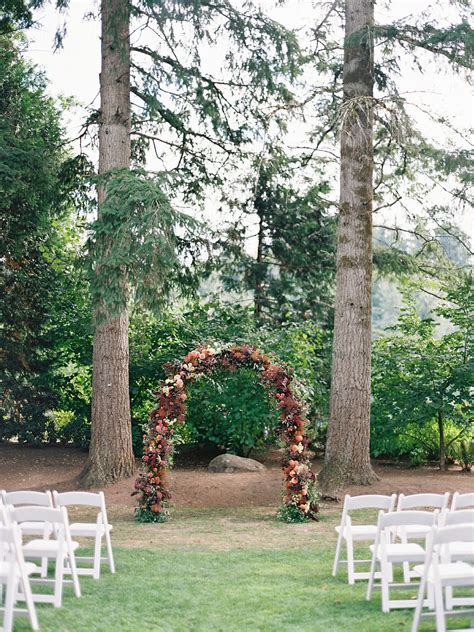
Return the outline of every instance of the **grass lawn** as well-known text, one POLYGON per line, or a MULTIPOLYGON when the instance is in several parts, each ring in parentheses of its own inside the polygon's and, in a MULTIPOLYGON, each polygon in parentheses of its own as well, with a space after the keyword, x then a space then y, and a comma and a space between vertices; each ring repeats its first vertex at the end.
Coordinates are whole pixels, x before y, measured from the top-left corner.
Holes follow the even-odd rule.
MULTIPOLYGON (((413 611, 402 610, 382 615, 379 594, 370 602, 365 601, 366 582, 358 582, 355 587, 348 586, 342 572, 337 579, 331 577, 331 568, 335 541, 334 528, 340 508, 325 511, 323 521, 317 524, 289 525, 278 523, 274 518, 274 509, 179 510, 174 513, 171 521, 164 525, 138 525, 126 514, 113 516, 117 575, 111 576, 105 569, 99 582, 87 577, 81 578, 82 598, 77 600, 72 594, 72 589, 66 588, 63 607, 57 611, 50 605, 38 605, 40 627, 44 632, 142 631, 146 630, 173 632, 210 631, 215 632, 252 631, 377 632, 410 630, 413 611)), ((31 629, 24 617, 16 617, 15 632, 31 629)), ((434 622, 424 622, 422 631, 434 630, 434 622)), ((450 627, 461 627, 468 621, 452 620, 450 627)))

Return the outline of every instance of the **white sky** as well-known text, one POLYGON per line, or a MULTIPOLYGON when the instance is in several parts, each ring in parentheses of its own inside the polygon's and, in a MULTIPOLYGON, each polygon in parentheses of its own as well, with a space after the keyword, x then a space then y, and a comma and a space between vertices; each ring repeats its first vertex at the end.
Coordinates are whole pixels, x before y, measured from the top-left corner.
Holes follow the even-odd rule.
MULTIPOLYGON (((53 95, 74 96, 82 105, 98 104, 100 58, 99 20, 84 19, 84 15, 92 11, 97 13, 97 2, 90 0, 71 0, 67 15, 59 15, 52 6, 48 6, 37 13, 38 27, 29 33, 30 43, 28 54, 35 63, 44 69, 51 84, 49 89, 53 95), (52 47, 54 33, 65 21, 67 30, 63 49, 54 53, 52 47)), ((400 91, 406 92, 406 99, 415 105, 446 116, 460 128, 466 129, 473 126, 473 101, 471 92, 464 80, 452 72, 438 72, 432 63, 423 74, 407 63, 398 82, 400 91)), ((269 8, 273 17, 288 27, 299 27, 308 24, 308 15, 316 22, 318 17, 324 14, 321 8, 314 9, 310 0, 289 0, 282 6, 274 8, 274 3, 269 0, 260 3, 269 8)), ((430 5, 426 0, 394 0, 390 3, 376 3, 376 23, 388 23, 411 14, 419 14, 430 5)), ((67 124, 70 137, 78 136, 84 117, 84 110, 80 107, 69 113, 67 124)), ((458 220, 464 231, 474 237, 473 213, 466 213, 458 220)), ((426 133, 439 136, 440 131, 428 118, 418 113, 426 133)), ((446 1, 433 10, 446 17, 450 9, 446 1)))

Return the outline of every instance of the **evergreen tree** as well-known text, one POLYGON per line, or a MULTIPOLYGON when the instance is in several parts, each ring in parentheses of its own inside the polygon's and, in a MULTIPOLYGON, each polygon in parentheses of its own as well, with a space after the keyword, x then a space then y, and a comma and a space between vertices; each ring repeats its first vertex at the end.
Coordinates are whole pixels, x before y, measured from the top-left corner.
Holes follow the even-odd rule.
MULTIPOLYGON (((448 208, 427 208, 426 199, 430 187, 426 181, 435 182, 441 173, 456 172, 462 187, 453 193, 452 199, 466 201, 465 154, 434 148, 416 129, 406 107, 406 101, 399 92, 391 75, 400 68, 400 51, 410 50, 417 61, 418 50, 428 51, 448 60, 454 65, 467 67, 472 57, 472 31, 467 23, 456 26, 437 25, 433 18, 428 25, 400 23, 391 27, 374 26, 373 2, 346 0, 345 14, 344 63, 342 76, 343 98, 339 104, 336 89, 327 121, 318 136, 323 139, 340 126, 341 163, 341 190, 338 232, 335 317, 330 417, 325 465, 318 478, 322 488, 331 494, 350 482, 370 483, 374 478, 369 459, 370 387, 370 362, 372 263, 375 254, 382 263, 394 265, 396 257, 379 252, 372 253, 372 213, 392 206, 406 209, 409 203, 419 204, 426 214, 428 222, 438 224, 448 208), (375 58, 377 38, 383 38, 384 46, 379 60, 375 58), (383 96, 374 93, 374 84, 383 96), (377 208, 371 208, 375 199, 377 208)), ((426 254, 435 257, 431 238, 424 238, 420 250, 424 256, 418 258, 426 272, 430 273, 426 254)), ((402 250, 398 255, 398 261, 414 263, 402 250)), ((436 262, 430 270, 439 269, 436 262)))
POLYGON ((344 93, 341 138, 341 180, 337 245, 337 260, 330 417, 324 467, 317 478, 323 491, 330 492, 349 482, 367 484, 377 479, 371 467, 369 454, 370 422, 371 328, 373 172, 373 106, 374 60, 373 44, 370 33, 374 23, 374 0, 346 0, 343 83, 344 93))
POLYGON ((226 289, 243 294, 252 292, 256 322, 260 325, 271 325, 310 319, 328 326, 332 321, 332 289, 334 274, 334 219, 329 212, 326 197, 329 186, 322 175, 319 185, 312 185, 299 156, 291 158, 280 146, 272 144, 253 160, 252 168, 238 188, 239 198, 227 196, 225 203, 233 215, 225 234, 218 242, 218 255, 214 256, 215 266, 220 274, 226 289))
POLYGON ((64 149, 65 138, 61 128, 61 112, 57 104, 47 94, 47 84, 43 74, 21 56, 20 47, 25 43, 19 36, 1 35, 0 40, 0 232, 2 236, 0 243, 0 347, 2 392, 0 399, 3 437, 16 436, 21 441, 38 441, 45 433, 49 423, 46 414, 56 400, 50 380, 53 359, 46 349, 51 342, 50 327, 56 316, 54 309, 57 294, 61 291, 63 250, 67 248, 67 236, 64 226, 69 224, 71 212, 70 191, 77 183, 75 175, 80 164, 69 158, 64 149))
POLYGON ((258 103, 274 93, 287 100, 291 97, 285 86, 277 83, 277 73, 293 75, 296 71, 292 64, 294 37, 259 13, 239 12, 229 3, 217 6, 204 2, 194 3, 141 1, 129 4, 113 0, 103 0, 101 7, 102 35, 101 105, 99 114, 99 154, 98 215, 90 245, 93 264, 92 287, 95 303, 93 372, 92 433, 88 464, 81 477, 86 486, 103 485, 132 474, 134 465, 132 452, 128 384, 128 306, 131 288, 135 299, 144 298, 149 305, 161 304, 175 282, 182 285, 185 276, 177 252, 180 242, 192 247, 192 235, 178 238, 176 227, 179 222, 189 228, 192 222, 173 211, 164 193, 176 186, 187 199, 201 195, 205 185, 222 181, 214 166, 239 154, 241 145, 252 140, 247 116, 252 113, 258 126, 258 103), (221 31, 236 48, 223 59, 232 75, 231 80, 220 82, 201 70, 199 53, 206 40, 214 44, 221 31), (167 159, 170 149, 179 150, 178 165, 157 178, 136 170, 131 171, 132 134, 140 138, 133 148, 133 157, 139 161, 152 143, 158 157, 167 159), (146 20, 147 27, 161 34, 154 47, 130 45, 130 17, 146 20), (130 94, 141 102, 132 111, 130 94), (175 33, 191 39, 184 45, 175 33))

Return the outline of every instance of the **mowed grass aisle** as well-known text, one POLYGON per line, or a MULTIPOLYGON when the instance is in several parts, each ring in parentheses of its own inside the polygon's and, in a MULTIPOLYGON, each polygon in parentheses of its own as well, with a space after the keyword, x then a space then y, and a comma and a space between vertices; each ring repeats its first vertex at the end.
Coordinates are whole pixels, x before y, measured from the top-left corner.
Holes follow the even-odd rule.
MULTIPOLYGON (((365 601, 365 581, 348 587, 342 572, 335 580, 331 575, 335 539, 334 530, 340 508, 325 507, 322 522, 302 525, 286 525, 275 521, 274 508, 205 510, 175 510, 170 522, 164 525, 138 525, 122 510, 113 516, 117 573, 114 577, 105 569, 99 582, 87 577, 81 578, 82 599, 73 598, 71 588, 66 588, 63 608, 56 610, 50 606, 38 605, 41 630, 46 632, 143 631, 189 632, 194 631, 285 631, 296 630, 318 632, 386 632, 411 629, 412 611, 396 611, 385 615, 381 613, 379 593, 370 603, 365 601)), ((17 617, 15 631, 30 629, 24 617, 17 617)), ((423 623, 422 631, 434 630, 434 623, 423 623)))

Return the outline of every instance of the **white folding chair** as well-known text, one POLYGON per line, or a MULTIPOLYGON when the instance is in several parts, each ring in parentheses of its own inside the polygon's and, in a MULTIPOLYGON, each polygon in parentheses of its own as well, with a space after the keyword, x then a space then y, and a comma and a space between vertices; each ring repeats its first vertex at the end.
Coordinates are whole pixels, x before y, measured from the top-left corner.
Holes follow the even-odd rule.
POLYGON ((400 599, 390 599, 390 588, 405 588, 410 587, 410 583, 392 583, 392 564, 399 564, 423 562, 425 558, 425 550, 419 543, 409 542, 392 542, 394 530, 400 527, 410 527, 416 525, 422 525, 430 528, 436 523, 438 511, 433 512, 417 511, 410 511, 386 513, 380 512, 378 519, 377 530, 374 544, 370 546, 372 556, 369 580, 366 599, 370 600, 373 593, 376 565, 380 565, 381 584, 376 586, 381 588, 382 596, 382 612, 389 612, 391 608, 409 608, 415 605, 414 600, 400 599))
POLYGON ((456 511, 462 509, 470 508, 474 508, 474 493, 467 493, 461 494, 456 491, 453 495, 451 506, 451 511, 456 511))
MULTIPOLYGON (((414 510, 421 510, 436 509, 442 512, 447 509, 449 501, 449 491, 443 494, 427 493, 407 495, 400 494, 397 505, 397 511, 414 510)), ((430 530, 429 526, 423 525, 414 525, 397 530, 396 535, 404 542, 415 540, 425 540, 430 530)), ((411 576, 408 570, 408 564, 403 564, 404 580, 408 584, 411 576)))
POLYGON ((371 560, 354 559, 354 542, 374 542, 377 530, 376 524, 352 524, 351 512, 363 509, 373 509, 384 510, 390 512, 395 508, 396 494, 390 496, 382 495, 364 495, 352 497, 346 494, 343 508, 340 525, 335 528, 338 536, 332 574, 336 576, 339 565, 347 565, 348 577, 348 583, 352 585, 356 580, 369 578, 369 572, 355 572, 355 565, 360 564, 369 564, 371 560), (342 543, 344 540, 346 544, 346 554, 347 560, 340 560, 342 543))
MULTIPOLYGON (((450 542, 443 547, 442 554, 443 562, 451 562, 460 561, 474 563, 474 537, 472 541, 450 542)), ((439 516, 438 523, 439 527, 462 525, 471 526, 474 532, 474 509, 460 509, 456 511, 445 511, 439 516)), ((452 587, 446 587, 446 606, 449 611, 456 605, 474 605, 474 598, 453 598, 453 594, 452 587)))
POLYGON ((446 616, 458 616, 467 615, 474 616, 474 609, 446 611, 444 607, 443 589, 455 587, 474 587, 474 567, 465 562, 444 562, 442 556, 443 549, 451 543, 460 542, 472 542, 474 538, 474 525, 455 525, 451 526, 438 528, 434 527, 428 537, 426 558, 424 564, 415 566, 415 570, 421 578, 418 595, 412 627, 412 632, 417 632, 421 619, 432 617, 434 613, 422 613, 425 602, 424 596, 427 589, 433 593, 433 604, 428 603, 431 609, 435 611, 436 627, 437 632, 446 632, 446 616))
MULTIPOLYGON (((21 536, 17 525, 5 525, 6 520, 1 519, 4 523, 0 528, 0 586, 6 586, 4 603, 0 608, 3 613, 3 625, 0 629, 0 632, 11 632, 13 627, 14 614, 28 614, 32 630, 39 630, 38 621, 28 576, 37 569, 33 563, 25 563, 21 547, 21 536), (15 607, 16 601, 20 599, 26 602, 26 609, 15 607)), ((0 594, 0 600, 3 590, 0 594)))
POLYGON ((23 556, 28 559, 47 558, 55 561, 55 580, 45 579, 33 579, 32 583, 54 584, 54 594, 44 594, 34 593, 33 597, 36 602, 51 603, 56 607, 60 607, 62 602, 63 585, 71 582, 64 579, 65 572, 70 569, 72 575, 72 583, 76 597, 81 596, 74 552, 79 546, 78 542, 73 542, 70 532, 67 512, 65 508, 25 507, 11 508, 10 513, 12 521, 21 524, 27 522, 33 522, 47 524, 52 526, 51 539, 34 539, 22 544, 23 556))
MULTIPOLYGON (((26 490, 7 492, 2 489, 1 494, 4 505, 10 505, 15 507, 22 506, 40 506, 53 508, 53 501, 51 491, 42 492, 26 490)), ((51 525, 32 522, 28 523, 26 522, 20 526, 21 530, 24 535, 41 536, 48 540, 51 532, 51 525)), ((47 558, 44 558, 41 563, 41 577, 47 577, 47 558)))
POLYGON ((100 575, 101 561, 107 561, 111 573, 115 573, 115 567, 112 548, 111 537, 112 526, 108 521, 104 493, 78 492, 71 492, 59 493, 54 490, 53 495, 54 502, 57 507, 86 506, 97 508, 98 510, 95 523, 90 522, 73 522, 70 527, 72 537, 89 538, 94 538, 94 556, 76 556, 77 561, 93 562, 93 567, 84 567, 78 566, 78 573, 81 575, 92 575, 94 579, 99 579, 100 575), (102 540, 105 539, 107 553, 107 557, 101 557, 102 553, 102 540))

